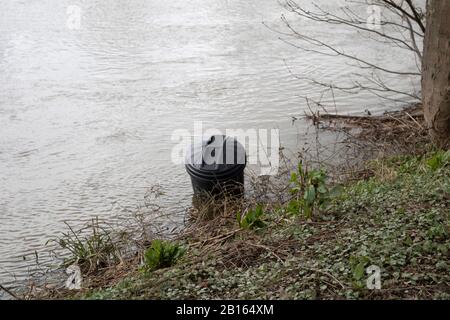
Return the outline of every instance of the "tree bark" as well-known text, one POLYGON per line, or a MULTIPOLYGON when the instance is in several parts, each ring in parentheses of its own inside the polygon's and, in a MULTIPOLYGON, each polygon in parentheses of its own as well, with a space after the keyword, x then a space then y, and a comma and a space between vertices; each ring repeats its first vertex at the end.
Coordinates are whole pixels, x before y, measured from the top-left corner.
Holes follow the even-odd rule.
POLYGON ((450 0, 427 0, 427 18, 424 45, 422 85, 422 93, 425 119, 431 135, 436 143, 441 147, 446 148, 450 147, 450 0))

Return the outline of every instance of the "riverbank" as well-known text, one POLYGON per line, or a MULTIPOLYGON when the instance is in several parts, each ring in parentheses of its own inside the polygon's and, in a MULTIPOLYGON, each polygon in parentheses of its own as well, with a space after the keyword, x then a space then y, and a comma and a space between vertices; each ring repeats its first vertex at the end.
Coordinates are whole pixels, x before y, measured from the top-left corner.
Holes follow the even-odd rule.
POLYGON ((342 177, 340 182, 329 183, 329 173, 304 163, 291 173, 291 181, 285 189, 286 197, 282 200, 257 201, 246 199, 236 202, 214 203, 214 216, 204 214, 211 211, 211 205, 204 211, 192 211, 191 221, 182 233, 171 239, 140 241, 140 252, 124 260, 110 234, 102 234, 101 229, 87 238, 88 242, 66 237, 64 245, 73 249, 75 261, 80 266, 84 277, 81 291, 47 287, 33 292, 25 298, 138 299, 409 299, 450 299, 449 238, 450 216, 450 152, 435 149, 425 141, 419 117, 407 109, 400 115, 387 114, 384 119, 393 118, 392 122, 375 119, 353 119, 338 126, 324 123, 325 119, 314 119, 330 129, 345 130, 362 120, 366 124, 350 137, 367 141, 356 147, 371 151, 371 160, 365 161, 351 172, 332 173, 342 177), (388 136, 373 132, 395 127, 388 136), (379 278, 368 278, 379 271, 379 278), (403 147, 395 149, 389 143, 403 147), (371 285, 380 289, 372 291, 371 285))

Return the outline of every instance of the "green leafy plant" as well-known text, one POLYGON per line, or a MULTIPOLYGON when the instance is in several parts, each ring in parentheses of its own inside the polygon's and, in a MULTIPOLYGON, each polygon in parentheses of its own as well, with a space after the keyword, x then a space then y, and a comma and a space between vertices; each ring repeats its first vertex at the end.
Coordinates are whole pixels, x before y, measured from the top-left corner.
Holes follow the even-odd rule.
POLYGON ((147 249, 144 255, 144 271, 151 271, 172 266, 186 253, 186 249, 179 244, 174 242, 158 240, 153 240, 151 247, 147 249))
POLYGON ((364 287, 364 281, 366 274, 366 267, 370 264, 370 260, 369 257, 365 256, 351 256, 349 260, 352 271, 353 285, 356 288, 360 288, 364 287))
POLYGON ((58 243, 60 247, 70 252, 69 257, 65 259, 63 265, 68 266, 75 263, 79 265, 85 272, 91 272, 110 265, 121 260, 121 256, 116 244, 111 237, 111 231, 104 226, 101 226, 97 218, 91 221, 88 225, 78 230, 74 230, 70 225, 66 223, 69 231, 63 233, 59 239, 50 241, 58 243))
POLYGON ((428 159, 427 164, 433 171, 435 171, 450 164, 450 151, 439 151, 430 158, 428 159))
POLYGON ((243 217, 239 211, 237 215, 237 219, 239 226, 243 229, 260 229, 266 226, 267 225, 263 222, 262 218, 264 214, 263 206, 262 205, 258 205, 255 209, 251 210, 245 214, 243 217))
POLYGON ((295 215, 302 214, 307 218, 311 218, 313 212, 316 207, 324 205, 328 198, 329 189, 326 185, 326 180, 327 176, 325 170, 321 169, 307 170, 300 161, 296 172, 292 172, 290 181, 293 185, 290 192, 296 197, 290 201, 287 207, 288 212, 295 215))

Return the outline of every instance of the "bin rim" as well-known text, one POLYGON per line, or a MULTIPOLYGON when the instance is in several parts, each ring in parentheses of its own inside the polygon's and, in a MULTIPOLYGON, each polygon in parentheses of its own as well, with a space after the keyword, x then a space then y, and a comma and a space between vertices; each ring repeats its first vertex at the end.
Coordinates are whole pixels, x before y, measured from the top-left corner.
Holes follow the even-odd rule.
POLYGON ((185 165, 187 173, 192 177, 205 179, 206 180, 210 180, 211 178, 222 179, 226 179, 231 178, 241 172, 245 170, 246 164, 237 164, 229 167, 229 169, 223 170, 219 172, 216 172, 212 170, 202 170, 198 168, 191 164, 187 164, 185 165))
POLYGON ((202 164, 192 163, 192 156, 197 152, 201 152, 203 157, 203 149, 213 137, 217 137, 218 135, 215 136, 203 137, 201 144, 191 144, 186 152, 185 163, 186 170, 191 177, 194 177, 208 179, 214 178, 219 179, 225 179, 231 177, 244 170, 247 164, 247 157, 245 149, 239 141, 234 137, 229 137, 224 135, 220 135, 223 139, 223 145, 225 146, 225 150, 230 147, 227 143, 232 142, 233 144, 232 148, 235 153, 236 160, 241 159, 243 163, 224 164, 219 163, 218 166, 222 166, 217 170, 213 170, 205 168, 202 168, 202 164), (243 154, 244 159, 240 158, 243 154))

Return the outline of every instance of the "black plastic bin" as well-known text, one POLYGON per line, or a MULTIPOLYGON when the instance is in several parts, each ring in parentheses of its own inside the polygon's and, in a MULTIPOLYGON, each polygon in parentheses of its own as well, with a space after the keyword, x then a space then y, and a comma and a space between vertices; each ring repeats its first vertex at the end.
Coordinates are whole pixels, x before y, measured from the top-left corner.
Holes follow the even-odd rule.
POLYGON ((193 143, 186 153, 186 169, 191 179, 195 196, 202 195, 216 196, 219 195, 230 195, 237 196, 243 194, 244 178, 244 170, 246 166, 246 156, 244 147, 234 138, 219 135, 215 135, 201 141, 201 143, 193 143))

